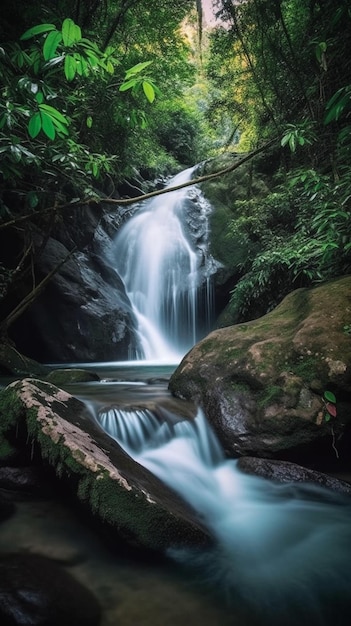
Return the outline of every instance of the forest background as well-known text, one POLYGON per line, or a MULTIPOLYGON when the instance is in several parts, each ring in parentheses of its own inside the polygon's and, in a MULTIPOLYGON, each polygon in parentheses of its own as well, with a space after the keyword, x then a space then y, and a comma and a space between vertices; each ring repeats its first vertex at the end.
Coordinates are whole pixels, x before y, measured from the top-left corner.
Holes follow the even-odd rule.
POLYGON ((351 272, 351 122, 351 11, 348 0, 213 0, 214 21, 207 25, 202 0, 91 0, 27 2, 20 0, 3 8, 0 29, 0 251, 0 330, 4 338, 11 333, 11 325, 28 307, 44 285, 37 285, 34 271, 36 255, 40 254, 33 237, 38 227, 48 235, 55 224, 66 220, 67 207, 118 197, 123 185, 167 176, 202 161, 218 163, 233 155, 246 157, 267 144, 267 148, 249 162, 242 180, 238 170, 202 186, 214 206, 212 254, 228 269, 226 322, 246 321, 271 309, 293 288, 312 285, 351 272))

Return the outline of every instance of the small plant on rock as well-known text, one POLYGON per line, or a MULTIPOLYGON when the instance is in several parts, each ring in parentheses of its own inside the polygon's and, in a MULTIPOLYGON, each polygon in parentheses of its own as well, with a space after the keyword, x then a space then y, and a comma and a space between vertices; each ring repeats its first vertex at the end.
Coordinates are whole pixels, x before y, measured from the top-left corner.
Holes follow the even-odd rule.
MULTIPOLYGON (((336 418, 337 415, 336 398, 333 392, 326 390, 323 395, 323 403, 324 401, 326 411, 324 415, 324 421, 329 422, 332 418, 336 418)), ((335 445, 335 434, 333 424, 331 424, 332 444, 333 449, 335 452, 337 458, 339 458, 339 454, 337 449, 335 445)))

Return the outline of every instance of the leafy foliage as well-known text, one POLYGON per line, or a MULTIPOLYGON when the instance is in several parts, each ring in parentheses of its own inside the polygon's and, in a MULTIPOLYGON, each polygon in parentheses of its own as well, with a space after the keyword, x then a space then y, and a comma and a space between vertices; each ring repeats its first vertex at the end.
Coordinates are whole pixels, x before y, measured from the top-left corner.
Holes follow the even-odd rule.
POLYGON ((310 285, 351 271, 351 197, 349 191, 351 180, 351 167, 344 174, 342 182, 335 183, 331 176, 319 175, 315 170, 295 172, 290 178, 290 188, 282 187, 280 193, 271 193, 265 199, 258 202, 246 201, 236 202, 233 209, 236 215, 232 221, 227 237, 234 248, 246 244, 246 258, 241 267, 241 277, 231 295, 230 308, 234 320, 240 321, 261 315, 277 305, 284 295, 295 288, 310 285))

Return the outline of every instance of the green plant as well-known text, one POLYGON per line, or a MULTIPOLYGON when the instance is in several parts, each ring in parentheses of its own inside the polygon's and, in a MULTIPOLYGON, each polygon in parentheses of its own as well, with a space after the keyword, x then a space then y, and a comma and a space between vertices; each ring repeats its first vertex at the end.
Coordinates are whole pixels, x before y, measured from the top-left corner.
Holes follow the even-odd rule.
POLYGON ((326 412, 324 416, 324 419, 327 423, 331 418, 335 418, 337 414, 336 402, 336 398, 333 392, 326 390, 323 395, 323 401, 325 405, 326 412))
MULTIPOLYGON (((335 419, 337 415, 336 398, 333 392, 326 390, 323 395, 323 401, 325 406, 326 412, 324 415, 324 421, 329 423, 331 419, 335 419)), ((333 423, 331 423, 332 447, 334 451, 337 458, 339 458, 339 454, 335 444, 336 438, 333 423)))
POLYGON ((302 122, 298 124, 287 124, 285 131, 281 140, 281 147, 288 145, 291 151, 291 152, 295 152, 298 146, 310 145, 316 141, 317 137, 316 133, 314 129, 314 123, 308 120, 302 122))

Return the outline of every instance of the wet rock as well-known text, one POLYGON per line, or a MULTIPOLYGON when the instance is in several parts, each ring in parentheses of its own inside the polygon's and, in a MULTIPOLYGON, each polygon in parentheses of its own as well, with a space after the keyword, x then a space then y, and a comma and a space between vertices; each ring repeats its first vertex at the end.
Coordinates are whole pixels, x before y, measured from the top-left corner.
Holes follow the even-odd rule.
POLYGON ((304 453, 306 461, 312 455, 335 457, 334 438, 342 452, 340 461, 347 460, 350 440, 351 398, 351 340, 344 330, 351 320, 351 276, 346 276, 312 289, 300 289, 288 295, 276 309, 259 319, 214 331, 194 347, 185 357, 170 379, 170 389, 174 395, 195 401, 201 405, 229 455, 234 456, 248 455, 298 461, 304 453), (337 417, 331 417, 324 394, 326 390, 333 392, 336 398, 337 417))
POLYGON ((83 403, 66 392, 44 381, 25 379, 11 384, 0 393, 0 433, 10 438, 15 436, 17 430, 25 430, 27 434, 23 439, 22 445, 38 447, 42 458, 53 467, 56 473, 71 490, 73 494, 86 508, 116 543, 126 542, 130 547, 162 554, 170 547, 202 546, 211 544, 211 538, 194 511, 179 497, 150 472, 136 462, 112 439, 102 429, 91 417, 83 403))
POLYGON ((238 469, 246 473, 256 475, 282 483, 313 483, 339 493, 351 496, 351 484, 342 480, 335 478, 324 473, 306 468, 294 463, 284 461, 263 459, 251 457, 241 457, 237 463, 238 469))
POLYGON ((63 368, 51 371, 46 377, 47 381, 55 385, 59 386, 71 383, 80 383, 98 381, 100 380, 100 377, 94 372, 82 369, 72 368, 63 368))
POLYGON ((87 626, 97 626, 100 622, 100 607, 93 594, 65 570, 49 559, 38 555, 11 554, 0 557, 0 623, 5 626, 21 626, 25 624, 36 626, 76 626, 80 624, 87 626))
POLYGON ((0 488, 3 489, 24 494, 41 495, 49 493, 49 486, 48 481, 44 478, 43 468, 31 467, 0 467, 0 488))
POLYGON ((44 363, 87 362, 108 360, 125 359, 138 345, 135 317, 123 283, 107 258, 106 251, 113 241, 106 231, 108 222, 104 218, 106 214, 99 206, 95 211, 86 206, 83 215, 77 206, 65 220, 65 225, 54 229, 49 238, 38 230, 33 235, 34 244, 40 252, 37 257, 35 269, 36 281, 40 281, 56 268, 58 268, 43 292, 37 297, 29 309, 11 326, 9 333, 19 352, 30 355, 38 361, 44 363))
POLYGON ((48 374, 48 368, 32 359, 29 358, 19 353, 11 343, 7 342, 8 343, 0 343, 0 375, 7 376, 42 376, 48 374))

